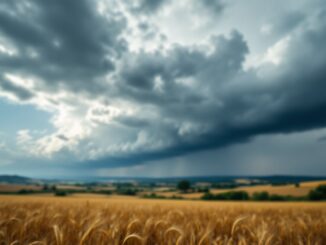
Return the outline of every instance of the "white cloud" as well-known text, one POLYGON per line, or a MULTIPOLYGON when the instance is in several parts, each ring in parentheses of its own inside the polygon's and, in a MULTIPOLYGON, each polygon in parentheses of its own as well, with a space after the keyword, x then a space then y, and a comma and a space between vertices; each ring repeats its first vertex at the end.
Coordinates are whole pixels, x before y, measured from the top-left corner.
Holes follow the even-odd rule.
POLYGON ((30 135, 30 131, 27 129, 22 129, 17 132, 17 143, 20 144, 24 144, 30 142, 32 140, 32 136, 30 135))
POLYGON ((281 64, 283 60, 291 40, 291 37, 289 36, 285 36, 287 37, 283 38, 273 45, 272 47, 268 48, 266 52, 263 57, 263 62, 269 62, 277 66, 281 64))
POLYGON ((260 31, 263 35, 267 35, 267 36, 272 34, 273 30, 273 26, 270 24, 265 24, 261 26, 260 31))

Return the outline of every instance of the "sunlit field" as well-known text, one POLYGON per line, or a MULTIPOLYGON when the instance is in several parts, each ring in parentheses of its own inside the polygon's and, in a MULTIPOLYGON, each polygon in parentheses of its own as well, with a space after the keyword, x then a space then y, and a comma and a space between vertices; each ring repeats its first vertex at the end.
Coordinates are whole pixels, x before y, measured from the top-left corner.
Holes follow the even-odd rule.
POLYGON ((301 202, 293 203, 223 202, 215 202, 163 200, 146 200, 133 197, 124 197, 93 195, 81 195, 65 197, 45 196, 0 196, 0 244, 54 244, 58 245, 65 244, 186 244, 326 244, 326 204, 322 202, 312 203, 301 202))
MULTIPOLYGON (((224 193, 230 191, 245 191, 251 195, 256 192, 261 192, 265 191, 271 194, 284 195, 284 196, 288 195, 297 197, 304 196, 308 195, 309 192, 314 189, 320 185, 326 185, 326 181, 310 181, 306 182, 302 182, 298 188, 293 184, 289 184, 277 186, 274 186, 270 184, 264 185, 249 186, 243 187, 239 187, 232 189, 210 189, 211 193, 215 194, 224 193)), ((176 191, 162 191, 158 190, 155 192, 159 195, 167 197, 178 196, 188 199, 199 199, 204 194, 200 193, 180 193, 176 191)))

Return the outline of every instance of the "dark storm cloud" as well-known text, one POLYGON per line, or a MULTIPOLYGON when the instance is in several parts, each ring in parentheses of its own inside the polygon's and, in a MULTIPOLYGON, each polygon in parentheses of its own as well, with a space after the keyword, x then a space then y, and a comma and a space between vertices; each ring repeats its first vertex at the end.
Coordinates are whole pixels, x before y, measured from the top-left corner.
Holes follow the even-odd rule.
POLYGON ((317 142, 325 142, 326 140, 326 136, 321 136, 323 137, 319 137, 317 140, 317 142))
MULTIPOLYGON (((99 15, 90 1, 77 1, 55 0, 46 1, 37 0, 21 2, 2 1, 0 5, 0 38, 17 48, 17 55, 10 56, 0 53, 0 72, 36 77, 43 82, 36 87, 41 90, 55 92, 60 89, 68 89, 74 92, 87 91, 93 99, 123 100, 133 106, 143 108, 137 114, 116 116, 109 113, 94 116, 111 116, 116 124, 124 126, 122 134, 126 134, 128 128, 132 133, 121 151, 115 157, 109 156, 85 163, 88 167, 129 165, 167 157, 183 155, 192 152, 246 142, 258 135, 276 133, 287 133, 312 129, 326 126, 326 70, 326 15, 321 10, 314 24, 313 28, 305 25, 291 35, 290 43, 280 65, 266 64, 247 71, 243 71, 243 64, 249 49, 244 36, 238 31, 233 31, 229 36, 221 35, 212 37, 208 46, 204 51, 201 47, 176 45, 164 53, 159 51, 152 53, 142 51, 135 53, 128 51, 127 44, 118 37, 125 29, 125 19, 116 12, 109 13, 110 18, 99 15), (97 78, 102 78, 110 73, 111 83, 99 82, 97 78), (136 135, 142 131, 146 132, 138 143, 136 135), (151 148, 156 142, 162 142, 161 147, 151 148), (132 148, 131 144, 142 144, 132 148)), ((34 93, 3 79, 0 82, 1 89, 12 93, 22 101, 33 97, 34 93)), ((306 20, 299 14, 288 17, 278 29, 286 32, 294 29, 306 20)), ((163 0, 157 1, 143 0, 140 6, 145 12, 155 12, 167 2, 163 0)), ((221 11, 223 6, 220 1, 202 2, 216 12, 221 11)), ((60 133, 57 138, 67 142, 70 138, 60 133)), ((100 139, 92 138, 93 142, 106 140, 102 133, 100 139)), ((100 127, 111 127, 98 119, 100 127)), ((90 140, 86 138, 83 143, 87 144, 90 140)))
POLYGON ((301 23, 303 22, 306 17, 305 14, 304 14, 300 12, 289 12, 285 17, 278 20, 275 27, 277 31, 282 33, 283 34, 290 31, 296 27, 301 23))
POLYGON ((169 1, 170 0, 142 0, 139 7, 138 8, 139 11, 152 12, 154 12, 158 10, 161 6, 169 1))
MULTIPOLYGON (((178 128, 169 128, 169 133, 174 139, 172 145, 160 150, 147 152, 143 154, 134 153, 124 158, 105 158, 93 162, 91 166, 118 166, 125 164, 144 162, 156 159, 182 155, 192 152, 246 142, 258 135, 278 133, 290 133, 326 127, 326 98, 323 93, 326 89, 326 48, 325 44, 326 36, 326 17, 325 13, 320 13, 313 28, 308 28, 302 31, 294 33, 291 38, 291 44, 288 48, 281 65, 277 66, 267 64, 261 67, 262 72, 266 71, 266 77, 261 77, 252 71, 243 72, 241 66, 248 49, 240 33, 234 32, 229 39, 222 36, 217 37, 217 52, 207 56, 197 51, 177 48, 162 60, 156 54, 152 57, 142 56, 143 60, 136 60, 135 65, 127 68, 122 74, 123 87, 132 87, 128 92, 135 100, 153 104, 160 113, 162 118, 174 120, 178 122, 190 122, 199 126, 200 133, 190 131, 190 138, 186 135, 180 135, 178 128), (176 78, 192 77, 198 80, 198 91, 190 90, 192 94, 175 83, 176 78), (165 82, 166 88, 160 101, 160 95, 154 96, 154 76, 161 76, 165 82), (193 104, 187 97, 195 94, 200 99, 193 104), (125 71, 131 72, 126 77, 125 71), (206 125, 209 130, 204 130, 206 125)), ((168 130, 162 126, 161 131, 168 130)))
POLYGON ((203 0, 199 2, 201 4, 210 11, 214 14, 219 14, 223 10, 225 6, 225 2, 220 0, 203 0))
MULTIPOLYGON (((211 42, 215 49, 214 52, 208 55, 197 49, 193 49, 177 46, 167 54, 154 53, 154 54, 141 53, 135 56, 131 55, 126 56, 124 64, 116 78, 119 82, 118 86, 123 93, 122 96, 126 96, 137 101, 156 104, 164 112, 165 108, 172 104, 171 108, 168 108, 168 113, 180 107, 182 116, 189 113, 184 110, 188 103, 198 103, 199 101, 208 99, 215 103, 216 98, 205 98, 200 92, 186 86, 177 83, 177 79, 183 79, 192 78, 198 80, 197 87, 208 87, 213 91, 233 77, 235 77, 240 70, 246 54, 248 53, 248 48, 241 34, 234 30, 229 37, 221 36, 213 37, 211 42), (162 89, 158 94, 156 90, 156 79, 162 79, 162 89)), ((180 111, 175 113, 180 115, 180 111)))
MULTIPOLYGON (((139 5, 133 9, 139 13, 153 14, 159 10, 166 5, 172 2, 171 0, 140 0, 139 5)), ((225 6, 225 5, 224 1, 218 0, 202 0, 204 1, 188 0, 187 4, 195 6, 203 7, 204 8, 213 14, 220 14, 223 10, 225 6)))
POLYGON ((0 33, 2 38, 18 49, 18 54, 10 57, 0 57, 0 65, 2 71, 11 72, 17 72, 21 74, 35 76, 45 81, 45 87, 50 86, 54 88, 64 81, 63 85, 67 87, 71 87, 75 90, 82 89, 94 89, 95 85, 90 81, 114 69, 113 59, 120 54, 125 47, 123 42, 119 42, 118 37, 123 28, 124 24, 123 20, 118 16, 114 16, 110 19, 99 16, 95 9, 95 4, 90 1, 73 1, 55 0, 45 1, 38 0, 34 1, 2 1, 0 9, 0 33))
POLYGON ((57 135, 57 138, 64 141, 68 141, 70 139, 68 138, 64 135, 57 135))
POLYGON ((25 101, 32 98, 34 96, 32 92, 22 87, 16 85, 6 79, 7 78, 0 77, 0 88, 4 91, 8 92, 12 94, 17 98, 22 101, 25 101))

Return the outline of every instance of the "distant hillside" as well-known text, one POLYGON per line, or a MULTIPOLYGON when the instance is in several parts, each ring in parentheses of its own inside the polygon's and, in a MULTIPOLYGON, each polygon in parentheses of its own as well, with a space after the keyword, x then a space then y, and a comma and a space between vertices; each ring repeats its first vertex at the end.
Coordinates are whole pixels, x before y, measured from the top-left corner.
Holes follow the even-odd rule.
POLYGON ((156 177, 158 178, 152 177, 87 177, 76 179, 70 179, 72 180, 86 182, 130 182, 134 181, 142 183, 155 183, 160 182, 173 184, 185 179, 193 183, 198 182, 218 183, 229 182, 233 182, 239 179, 243 179, 253 181, 257 181, 262 183, 266 182, 267 183, 275 184, 284 183, 293 183, 311 181, 315 181, 326 180, 326 176, 306 176, 284 175, 272 175, 270 176, 194 176, 172 177, 156 177))
POLYGON ((44 183, 51 184, 71 182, 74 183, 98 183, 109 182, 118 183, 125 182, 152 183, 160 183, 175 184, 181 180, 188 180, 193 183, 199 182, 216 183, 230 183, 234 182, 238 180, 247 180, 253 183, 267 183, 274 184, 289 183, 287 184, 294 183, 312 181, 317 181, 326 180, 326 176, 301 176, 285 175, 263 176, 195 176, 173 177, 157 177, 159 178, 151 177, 76 177, 68 178, 46 179, 37 179, 16 175, 0 175, 0 183, 15 184, 27 184, 44 183))
POLYGON ((35 182, 36 181, 30 178, 16 175, 0 175, 0 183, 17 184, 30 184, 35 182))
POLYGON ((186 179, 191 181, 192 182, 211 182, 209 183, 227 182, 234 181, 238 179, 254 180, 258 180, 263 182, 274 183, 282 183, 287 182, 292 183, 299 182, 312 181, 325 180, 326 178, 325 176, 304 176, 284 175, 274 175, 270 176, 194 176, 171 178, 158 178, 157 180, 165 181, 170 182, 176 182, 181 180, 182 179, 186 179))

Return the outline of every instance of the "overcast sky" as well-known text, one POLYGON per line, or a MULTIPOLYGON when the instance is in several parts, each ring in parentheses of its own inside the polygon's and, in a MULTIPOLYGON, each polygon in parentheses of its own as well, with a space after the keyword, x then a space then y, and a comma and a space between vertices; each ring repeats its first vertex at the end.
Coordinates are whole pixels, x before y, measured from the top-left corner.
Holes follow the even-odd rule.
POLYGON ((266 175, 277 174, 326 175, 326 5, 324 0, 247 0, 177 0, 70 0, 1 0, 0 5, 0 174, 18 174, 39 177, 82 176, 157 176, 212 175, 266 175))

